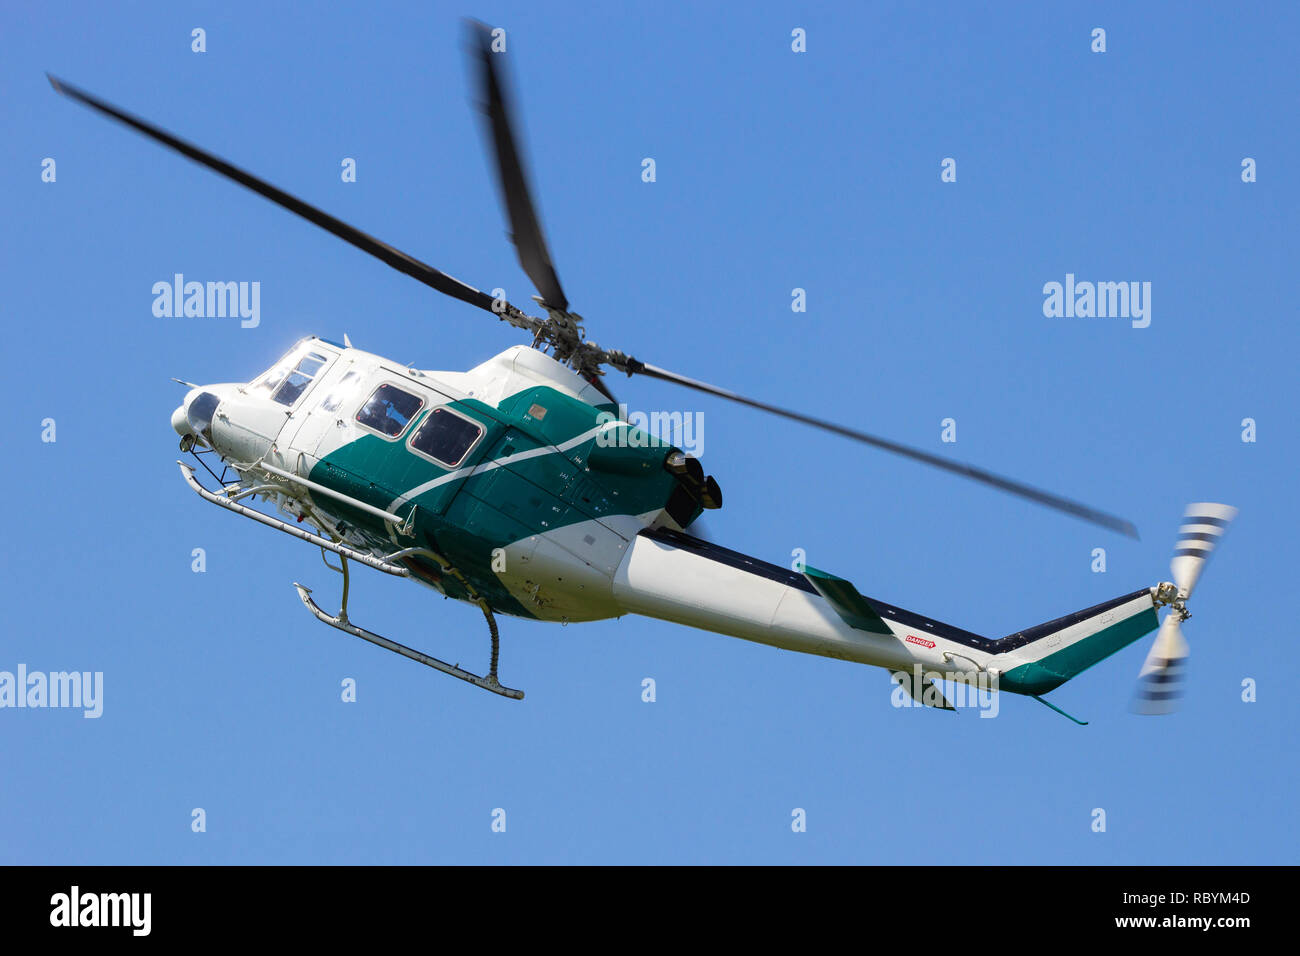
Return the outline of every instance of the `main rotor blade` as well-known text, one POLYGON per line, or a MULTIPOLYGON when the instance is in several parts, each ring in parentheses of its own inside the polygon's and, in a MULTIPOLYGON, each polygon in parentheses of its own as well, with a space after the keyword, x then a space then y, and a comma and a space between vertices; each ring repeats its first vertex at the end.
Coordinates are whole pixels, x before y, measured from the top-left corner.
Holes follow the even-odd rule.
POLYGON ((379 240, 200 148, 179 138, 140 118, 125 112, 87 92, 46 74, 54 90, 132 128, 160 143, 246 187, 381 260, 401 272, 443 293, 488 311, 494 311, 492 297, 379 240))
POLYGON ((873 435, 760 401, 629 358, 624 361, 626 371, 674 383, 793 420, 927 464, 1038 503, 1133 538, 1139 537, 1134 523, 1074 501, 1012 480, 973 466, 953 461, 873 435))
POLYGON ((497 172, 520 264, 542 297, 544 306, 563 312, 568 312, 568 302, 555 271, 527 183, 527 179, 516 144, 510 106, 505 93, 503 77, 495 62, 499 54, 492 52, 492 32, 486 24, 467 20, 479 62, 481 107, 487 118, 493 140, 497 172))

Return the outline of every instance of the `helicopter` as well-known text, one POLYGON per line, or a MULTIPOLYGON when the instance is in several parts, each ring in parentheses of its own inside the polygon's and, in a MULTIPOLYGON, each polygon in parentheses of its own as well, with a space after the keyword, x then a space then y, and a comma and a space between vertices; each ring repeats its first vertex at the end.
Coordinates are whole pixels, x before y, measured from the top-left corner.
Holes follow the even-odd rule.
POLYGON ((183 481, 205 501, 319 548, 327 566, 342 576, 341 608, 331 615, 316 603, 311 588, 293 582, 303 605, 323 623, 507 699, 525 697, 499 680, 499 615, 568 624, 642 615, 789 650, 883 668, 918 705, 954 710, 940 685, 945 680, 1028 696, 1082 725, 1043 697, 1085 669, 1159 628, 1139 675, 1134 710, 1169 713, 1183 692, 1188 647, 1180 629, 1202 568, 1237 510, 1215 502, 1188 505, 1171 568, 1173 578, 1001 638, 987 638, 861 594, 849 580, 805 565, 788 569, 724 547, 688 531, 704 512, 722 507, 722 488, 698 458, 629 422, 606 379, 608 370, 665 381, 800 422, 963 477, 1131 537, 1138 535, 1132 522, 1059 495, 869 433, 749 397, 657 366, 588 339, 582 316, 571 310, 549 253, 516 138, 497 30, 471 20, 468 44, 512 241, 544 318, 482 292, 202 149, 67 82, 48 76, 55 91, 244 186, 439 292, 489 313, 532 337, 467 371, 424 371, 342 343, 311 336, 296 343, 273 366, 247 382, 192 385, 170 419, 181 446, 216 481, 215 491, 198 479, 195 466, 178 460, 183 481), (490 653, 487 674, 476 673, 360 627, 349 616, 350 563, 409 580, 481 609, 489 629, 490 653), (274 513, 249 506, 260 498, 274 513))

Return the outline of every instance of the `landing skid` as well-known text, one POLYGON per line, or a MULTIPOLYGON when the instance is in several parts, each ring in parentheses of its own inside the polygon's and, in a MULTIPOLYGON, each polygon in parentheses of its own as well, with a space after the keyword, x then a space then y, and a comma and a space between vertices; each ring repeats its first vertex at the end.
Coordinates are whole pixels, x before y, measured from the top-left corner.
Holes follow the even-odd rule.
MULTIPOLYGON (((494 616, 487 602, 472 592, 462 578, 484 614, 489 628, 491 643, 490 671, 487 676, 478 675, 355 625, 349 620, 347 608, 349 595, 350 578, 347 555, 340 554, 341 565, 337 567, 329 563, 322 548, 322 559, 327 567, 343 576, 341 608, 336 615, 330 615, 321 609, 311 597, 312 590, 294 581, 294 586, 307 609, 317 618, 330 626, 493 693, 515 700, 524 698, 524 691, 506 687, 498 682, 499 635, 494 616)), ((405 556, 420 554, 433 558, 449 573, 459 575, 446 559, 434 552, 419 548, 408 548, 388 556, 385 560, 391 563, 405 556)))
MULTIPOLYGON (((238 503, 238 498, 265 492, 283 492, 284 486, 262 485, 246 488, 227 486, 220 494, 209 491, 198 482, 189 466, 178 462, 185 480, 195 492, 209 502, 319 547, 326 566, 343 576, 341 607, 337 615, 328 615, 311 599, 312 590, 294 581, 294 586, 307 609, 321 621, 342 631, 498 695, 515 700, 523 699, 525 692, 502 685, 497 678, 499 651, 499 635, 492 609, 488 603, 444 556, 423 548, 406 548, 380 558, 350 547, 339 540, 331 540, 238 503), (348 560, 352 559, 377 570, 400 577, 410 577, 410 570, 399 563, 402 558, 419 555, 432 559, 448 574, 460 581, 472 601, 480 607, 487 621, 491 642, 490 668, 487 676, 478 675, 351 624, 347 613, 350 579, 348 560), (329 551, 339 556, 342 565, 335 567, 325 557, 329 551)), ((336 495, 363 509, 369 506, 340 495, 336 495)))
MULTIPOLYGON (((487 677, 478 675, 355 625, 349 619, 347 610, 350 586, 350 576, 347 555, 340 554, 340 567, 330 564, 322 548, 322 560, 329 569, 341 574, 343 578, 341 607, 337 615, 330 615, 321 609, 311 597, 312 590, 294 581, 294 586, 307 609, 319 620, 346 633, 355 636, 473 685, 508 698, 518 700, 525 696, 522 691, 506 687, 498 682, 499 635, 494 616, 487 602, 472 593, 484 614, 489 628, 491 643, 490 669, 487 677)), ((455 574, 455 569, 440 554, 420 548, 408 548, 388 556, 385 561, 391 564, 402 557, 419 554, 434 558, 447 572, 455 574)))
POLYGON ((320 608, 312 598, 310 589, 296 582, 294 586, 307 609, 319 620, 344 632, 372 643, 481 688, 508 698, 518 700, 524 697, 523 691, 506 687, 495 678, 495 666, 487 677, 480 676, 352 624, 347 618, 346 609, 341 609, 338 615, 332 616, 320 608))

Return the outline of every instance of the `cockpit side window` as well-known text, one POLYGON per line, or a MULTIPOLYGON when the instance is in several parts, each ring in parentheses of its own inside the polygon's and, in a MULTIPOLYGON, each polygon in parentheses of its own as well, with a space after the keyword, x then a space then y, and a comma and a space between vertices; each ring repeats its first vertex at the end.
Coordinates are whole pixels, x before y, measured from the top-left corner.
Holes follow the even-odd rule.
POLYGON ((417 414, 424 403, 422 399, 393 385, 384 384, 379 386, 358 412, 356 418, 358 422, 391 438, 395 438, 401 435, 413 417, 417 414))
POLYGON ((482 426, 445 408, 435 408, 415 432, 410 441, 410 446, 449 468, 455 468, 463 461, 469 451, 484 433, 482 426))
POLYGON ((272 395, 273 400, 285 406, 292 406, 329 359, 317 352, 309 352, 303 356, 274 391, 272 395))

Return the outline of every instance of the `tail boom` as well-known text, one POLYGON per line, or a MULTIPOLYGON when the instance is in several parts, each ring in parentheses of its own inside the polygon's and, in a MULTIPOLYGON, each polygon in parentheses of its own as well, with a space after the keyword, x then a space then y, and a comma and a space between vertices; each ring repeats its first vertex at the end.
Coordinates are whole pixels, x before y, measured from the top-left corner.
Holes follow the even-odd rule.
POLYGON ((656 531, 642 533, 632 543, 614 578, 614 598, 625 611, 799 652, 888 667, 910 666, 913 660, 894 635, 857 630, 842 619, 800 574, 679 533, 656 531))
POLYGON ((648 616, 780 648, 909 672, 918 666, 961 681, 982 673, 996 677, 999 689, 1032 696, 1045 693, 1156 628, 1156 588, 1146 588, 1000 639, 987 638, 860 595, 847 581, 809 569, 804 575, 674 531, 644 531, 632 543, 614 578, 614 598, 625 612, 648 616))

